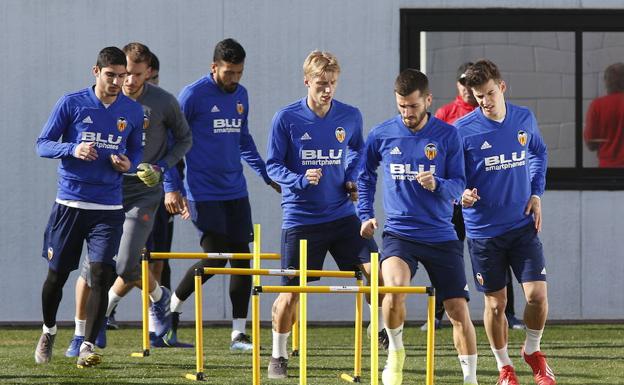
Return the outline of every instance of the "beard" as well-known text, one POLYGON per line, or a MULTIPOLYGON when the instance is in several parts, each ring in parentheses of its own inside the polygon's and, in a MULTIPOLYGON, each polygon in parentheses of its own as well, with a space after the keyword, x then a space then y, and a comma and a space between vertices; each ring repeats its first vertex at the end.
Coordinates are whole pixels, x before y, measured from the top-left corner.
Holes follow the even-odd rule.
POLYGON ((427 118, 427 113, 425 110, 423 113, 416 115, 411 116, 407 118, 403 118, 403 124, 410 129, 414 129, 418 127, 423 121, 423 120, 427 118))

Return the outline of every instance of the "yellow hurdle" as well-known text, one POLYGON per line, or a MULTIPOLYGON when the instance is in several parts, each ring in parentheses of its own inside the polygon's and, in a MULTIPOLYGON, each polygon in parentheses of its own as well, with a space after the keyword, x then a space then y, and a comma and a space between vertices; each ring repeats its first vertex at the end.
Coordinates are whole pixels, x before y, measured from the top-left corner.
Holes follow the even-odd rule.
POLYGON ((195 324, 196 354, 196 374, 186 374, 185 378, 192 380, 201 381, 205 379, 203 370, 204 366, 203 341, 203 321, 202 306, 203 302, 202 297, 202 269, 197 268, 195 272, 194 282, 195 286, 195 310, 196 320, 195 324))
MULTIPOLYGON (((304 293, 327 294, 340 294, 371 293, 371 287, 365 286, 307 286, 305 289, 298 286, 260 286, 255 288, 257 290, 262 293, 304 293)), ((405 287, 388 287, 382 286, 378 288, 378 294, 395 293, 420 294, 428 294, 430 288, 425 286, 405 287)), ((372 297, 371 299, 371 308, 372 306, 372 297)))
MULTIPOLYGON (((300 270, 288 269, 277 269, 233 268, 204 268, 203 270, 204 274, 215 274, 238 275, 270 276, 298 276, 301 274, 300 270)), ((322 277, 326 278, 330 277, 335 278, 356 278, 358 274, 354 271, 334 271, 312 270, 306 271, 307 277, 322 277)))
MULTIPOLYGON (((260 351, 259 347, 260 335, 260 325, 259 321, 260 315, 260 301, 258 293, 254 293, 252 297, 252 339, 253 343, 252 358, 252 380, 253 384, 259 384, 260 380, 260 351)), ((254 240, 253 249, 253 269, 260 270, 260 263, 261 255, 260 250, 261 228, 259 224, 254 224, 254 232, 255 238, 259 241, 254 240)), ((260 275, 253 275, 253 285, 260 284, 260 275)))
MULTIPOLYGON (((299 384, 302 385, 307 385, 307 292, 301 292, 299 300, 299 350, 300 371, 299 384)), ((299 287, 303 289, 307 289, 307 240, 302 239, 300 242, 300 275, 300 283, 299 287)))
POLYGON ((148 318, 149 296, 149 253, 146 249, 142 249, 142 262, 141 266, 142 276, 142 291, 141 295, 142 303, 142 338, 143 352, 135 352, 131 353, 131 357, 146 357, 150 355, 149 326, 148 318))
MULTIPOLYGON (((151 259, 224 259, 229 260, 233 259, 236 260, 252 260, 255 254, 251 253, 210 253, 188 252, 153 252, 149 254, 151 259)), ((260 255, 261 259, 270 260, 281 260, 281 255, 277 253, 261 253, 260 255)), ((259 225, 255 224, 254 227, 259 225)))
POLYGON ((379 327, 378 322, 378 302, 379 288, 378 284, 379 276, 378 253, 371 253, 371 270, 370 279, 371 321, 371 352, 370 357, 371 385, 378 385, 378 331, 379 327))

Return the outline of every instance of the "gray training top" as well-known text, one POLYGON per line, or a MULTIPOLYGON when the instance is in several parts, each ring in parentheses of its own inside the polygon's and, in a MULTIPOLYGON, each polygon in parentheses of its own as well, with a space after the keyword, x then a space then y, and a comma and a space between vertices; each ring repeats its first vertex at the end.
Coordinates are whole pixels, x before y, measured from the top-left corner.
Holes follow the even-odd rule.
MULTIPOLYGON (((144 113, 143 140, 143 154, 142 163, 156 164, 165 162, 167 168, 174 167, 182 158, 190 148, 192 144, 191 132, 177 100, 173 95, 157 86, 145 82, 143 93, 136 101, 142 105, 144 113), (169 131, 171 132, 172 146, 169 146, 169 131)), ((138 200, 160 201, 162 194, 162 183, 150 188, 145 185, 135 174, 125 174, 123 183, 124 197, 124 207, 138 200)))

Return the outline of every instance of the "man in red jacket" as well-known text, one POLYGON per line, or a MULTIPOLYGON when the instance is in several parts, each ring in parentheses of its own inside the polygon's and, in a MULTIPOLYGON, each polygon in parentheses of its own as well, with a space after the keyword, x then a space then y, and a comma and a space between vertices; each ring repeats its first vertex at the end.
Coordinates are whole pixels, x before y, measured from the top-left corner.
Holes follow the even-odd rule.
POLYGON ((472 111, 477 107, 477 103, 470 90, 464 86, 465 72, 469 66, 474 63, 466 62, 461 64, 457 70, 456 85, 458 93, 454 101, 443 106, 438 109, 435 114, 435 117, 442 120, 447 123, 451 124, 456 120, 472 111))

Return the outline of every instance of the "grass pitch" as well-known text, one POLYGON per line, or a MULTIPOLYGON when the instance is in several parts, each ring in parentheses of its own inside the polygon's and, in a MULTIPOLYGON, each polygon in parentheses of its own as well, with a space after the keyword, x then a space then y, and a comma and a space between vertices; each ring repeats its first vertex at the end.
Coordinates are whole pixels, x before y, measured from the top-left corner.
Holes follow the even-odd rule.
MULTIPOLYGON (((185 373, 194 373, 195 367, 194 349, 152 349, 151 356, 144 358, 131 358, 130 353, 141 350, 140 329, 127 327, 108 333, 108 347, 101 351, 104 355, 104 362, 96 368, 76 369, 75 359, 63 357, 74 329, 62 328, 57 335, 52 363, 45 365, 35 365, 33 356, 36 343, 40 334, 40 328, 8 328, 0 328, 0 384, 97 384, 120 385, 159 384, 191 384, 195 382, 184 379, 185 373)), ((624 385, 624 324, 595 324, 591 325, 560 325, 547 327, 541 348, 546 354, 560 384, 599 385, 624 385)), ((310 327, 308 331, 308 383, 321 385, 346 384, 338 378, 342 372, 353 373, 353 329, 344 327, 310 327)), ((236 385, 251 384, 251 353, 230 353, 229 348, 230 328, 208 327, 204 329, 205 345, 205 384, 236 385)), ((461 384, 461 372, 452 342, 451 330, 448 326, 436 333, 435 383, 442 385, 461 384)), ((405 343, 408 355, 404 372, 404 384, 423 384, 425 376, 425 335, 414 324, 405 328, 405 343)), ((478 378, 481 384, 494 384, 498 378, 495 364, 483 327, 477 327, 479 358, 478 378)), ((289 365, 290 378, 286 380, 267 380, 266 367, 271 349, 271 332, 266 328, 262 328, 262 384, 298 384, 298 357, 291 357, 289 365)), ((534 384, 530 370, 519 355, 525 332, 512 330, 510 334, 510 350, 521 384, 534 384)), ((362 383, 370 383, 369 360, 369 345, 365 338, 364 345, 362 383)), ((183 328, 179 335, 181 341, 192 341, 195 331, 191 328, 183 328)), ((380 352, 380 370, 385 362, 385 354, 380 352)))

